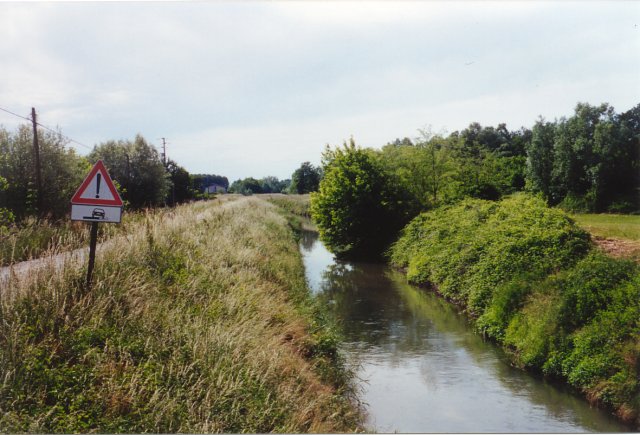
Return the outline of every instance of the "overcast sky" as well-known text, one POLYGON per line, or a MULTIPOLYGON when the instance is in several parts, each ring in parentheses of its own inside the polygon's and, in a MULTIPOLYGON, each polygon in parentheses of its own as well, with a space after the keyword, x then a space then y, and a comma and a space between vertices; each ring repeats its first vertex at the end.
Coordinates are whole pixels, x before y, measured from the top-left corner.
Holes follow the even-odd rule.
MULTIPOLYGON (((90 147, 109 139, 133 139, 138 132, 157 147, 165 136, 168 141, 167 154, 190 172, 226 175, 231 181, 250 176, 287 178, 305 160, 318 165, 325 144, 338 145, 351 136, 362 146, 379 147, 398 137, 416 137, 420 128, 430 125, 433 131, 464 129, 472 121, 494 126, 506 121, 508 128, 531 127, 540 114, 548 119, 572 115, 576 102, 611 103, 619 113, 640 103, 640 2, 405 2, 335 1, 297 2, 214 2, 0 3, 0 107, 28 117, 32 106, 38 110, 39 121, 90 147)), ((0 125, 13 130, 21 120, 0 111, 0 125)), ((71 143, 83 155, 90 150, 71 143)))

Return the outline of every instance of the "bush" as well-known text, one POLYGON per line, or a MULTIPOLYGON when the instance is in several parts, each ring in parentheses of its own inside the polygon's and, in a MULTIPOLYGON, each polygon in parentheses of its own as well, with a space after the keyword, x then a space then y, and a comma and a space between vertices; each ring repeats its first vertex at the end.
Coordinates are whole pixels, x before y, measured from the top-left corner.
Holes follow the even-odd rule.
POLYGON ((405 194, 400 190, 390 174, 385 171, 377 156, 366 150, 357 148, 352 139, 351 144, 326 153, 325 158, 329 160, 324 169, 324 177, 320 184, 319 191, 311 194, 311 214, 318 227, 321 238, 330 251, 342 258, 375 258, 380 256, 384 249, 388 246, 408 220, 410 215, 410 206, 405 194))
POLYGON ((586 394, 591 400, 614 409, 622 419, 630 421, 638 417, 640 408, 640 268, 631 261, 610 258, 590 248, 589 236, 561 211, 547 208, 542 200, 522 195, 516 195, 497 203, 479 200, 466 200, 457 205, 438 209, 418 216, 403 230, 402 235, 389 252, 392 264, 406 269, 408 279, 416 283, 436 285, 441 293, 464 306, 480 332, 506 346, 516 364, 565 380, 586 394))
POLYGON ((590 255, 577 264, 568 274, 561 284, 563 299, 561 305, 561 315, 566 329, 575 329, 589 322, 597 312, 607 308, 613 299, 616 287, 627 280, 633 275, 635 268, 633 262, 609 258, 598 252, 590 255))
POLYGON ((468 199, 456 205, 442 208, 423 214, 411 222, 403 231, 403 235, 390 251, 391 263, 399 267, 406 267, 409 280, 418 283, 430 282, 436 284, 444 295, 464 304, 474 316, 480 316, 491 301, 493 290, 523 273, 544 274, 570 265, 586 253, 590 243, 588 234, 582 230, 563 212, 548 208, 542 200, 522 194, 518 194, 499 202, 468 199))

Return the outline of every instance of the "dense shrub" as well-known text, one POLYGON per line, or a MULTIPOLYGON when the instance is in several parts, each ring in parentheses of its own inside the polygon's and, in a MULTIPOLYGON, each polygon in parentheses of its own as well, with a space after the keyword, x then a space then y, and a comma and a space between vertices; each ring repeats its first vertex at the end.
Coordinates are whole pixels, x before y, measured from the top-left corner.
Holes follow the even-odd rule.
POLYGON ((593 401, 615 409, 619 416, 628 421, 638 418, 640 406, 640 268, 632 262, 610 258, 590 248, 589 236, 561 211, 547 208, 543 201, 523 195, 515 195, 500 202, 466 200, 457 205, 441 208, 418 216, 402 231, 402 236, 392 247, 389 253, 392 264, 406 269, 408 279, 416 283, 435 285, 444 296, 464 306, 480 332, 504 345, 517 365, 540 371, 547 375, 562 378, 586 394, 593 401))
POLYGON ((589 245, 589 236, 561 211, 548 208, 541 199, 519 194, 499 202, 468 199, 456 205, 442 208, 421 215, 412 221, 403 231, 403 235, 390 251, 391 263, 400 267, 406 267, 409 280, 417 283, 430 282, 437 284, 444 295, 468 306, 469 310, 476 315, 481 314, 491 300, 493 289, 523 273, 543 274, 570 265, 587 252, 589 245))
POLYGON ((390 174, 386 172, 378 157, 374 153, 358 148, 352 140, 351 144, 326 153, 325 157, 328 161, 323 169, 325 174, 318 191, 311 194, 311 214, 318 227, 321 239, 332 252, 343 258, 373 258, 379 256, 395 237, 400 229, 408 222, 411 208, 406 195, 398 186, 390 174))

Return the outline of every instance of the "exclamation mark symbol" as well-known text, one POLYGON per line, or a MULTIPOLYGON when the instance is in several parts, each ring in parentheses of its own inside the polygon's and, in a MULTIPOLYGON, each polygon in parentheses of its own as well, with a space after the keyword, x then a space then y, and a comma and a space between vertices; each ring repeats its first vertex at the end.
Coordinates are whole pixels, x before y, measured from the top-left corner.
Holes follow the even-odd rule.
POLYGON ((101 179, 101 175, 99 172, 97 175, 97 182, 96 193, 95 197, 98 198, 100 197, 99 193, 100 191, 101 179))

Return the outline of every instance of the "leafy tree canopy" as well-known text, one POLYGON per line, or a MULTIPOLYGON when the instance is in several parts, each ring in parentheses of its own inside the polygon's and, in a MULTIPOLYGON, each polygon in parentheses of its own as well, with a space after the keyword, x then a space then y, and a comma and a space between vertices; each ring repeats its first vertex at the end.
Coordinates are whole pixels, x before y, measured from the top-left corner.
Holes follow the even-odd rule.
POLYGON ((233 182, 229 188, 229 192, 238 193, 245 195, 268 193, 281 193, 286 192, 289 186, 290 180, 284 180, 280 181, 276 176, 268 176, 261 179, 257 179, 250 177, 243 179, 239 179, 233 182))
POLYGON ((308 161, 301 164, 300 168, 296 169, 292 175, 290 187, 291 193, 304 194, 316 191, 318 190, 319 184, 322 177, 322 169, 313 165, 308 161))
POLYGON ((78 155, 73 148, 67 148, 67 141, 61 134, 38 129, 42 184, 42 210, 38 210, 35 161, 35 154, 33 144, 33 129, 27 125, 21 125, 14 133, 0 127, 0 179, 4 180, 0 189, 0 203, 14 216, 19 220, 29 216, 48 216, 55 219, 61 218, 70 211, 69 201, 89 169, 89 164, 85 158, 78 155))
POLYGON ((121 194, 131 207, 139 208, 164 204, 170 192, 171 187, 170 176, 167 171, 157 152, 141 135, 137 135, 134 141, 109 141, 96 146, 89 156, 89 160, 94 162, 100 159, 103 160, 112 178, 118 182, 122 189, 121 194))
POLYGON ((328 148, 323 156, 324 166, 324 177, 319 186, 319 191, 311 194, 311 214, 318 227, 322 239, 330 250, 341 258, 378 258, 412 215, 412 205, 410 199, 393 175, 386 170, 377 154, 373 151, 356 147, 353 138, 349 144, 345 143, 343 147, 332 150, 328 148))

